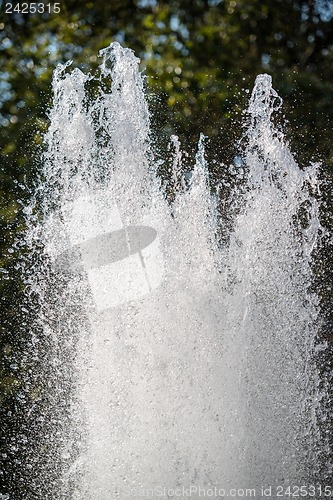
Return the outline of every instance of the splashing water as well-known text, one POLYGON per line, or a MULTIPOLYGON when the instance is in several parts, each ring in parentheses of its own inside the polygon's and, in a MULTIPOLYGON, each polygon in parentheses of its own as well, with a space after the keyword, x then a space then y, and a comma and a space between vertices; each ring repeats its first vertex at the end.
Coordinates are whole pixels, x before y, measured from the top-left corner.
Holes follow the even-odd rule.
POLYGON ((116 43, 102 51, 101 79, 112 79, 111 93, 101 91, 93 101, 86 89, 92 79, 76 69, 68 73, 69 64, 57 67, 53 82, 54 99, 44 158, 43 179, 33 201, 43 216, 41 222, 31 215, 27 240, 35 252, 36 264, 28 282, 40 305, 34 351, 45 353, 40 372, 46 381, 48 397, 35 428, 36 445, 31 467, 36 472, 33 483, 38 498, 112 499, 129 497, 130 488, 135 499, 152 488, 190 488, 193 499, 202 497, 195 488, 255 488, 258 496, 262 486, 311 484, 324 476, 322 429, 318 423, 321 410, 320 380, 314 360, 319 299, 308 291, 311 283, 311 253, 318 243, 321 229, 315 195, 318 186, 316 165, 300 170, 286 144, 282 133, 272 125, 271 115, 282 105, 268 75, 258 75, 249 105, 246 147, 238 170, 239 182, 233 194, 233 227, 225 244, 216 237, 225 229, 218 199, 212 197, 202 135, 190 181, 183 180, 179 139, 173 137, 175 198, 168 204, 157 175, 150 145, 149 116, 136 56, 116 43))

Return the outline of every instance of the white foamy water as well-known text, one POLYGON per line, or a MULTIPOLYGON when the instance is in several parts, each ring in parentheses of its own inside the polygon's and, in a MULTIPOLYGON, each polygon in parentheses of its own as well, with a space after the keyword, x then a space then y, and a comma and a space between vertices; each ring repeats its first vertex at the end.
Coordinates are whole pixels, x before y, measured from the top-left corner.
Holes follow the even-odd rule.
MULTIPOLYGON (((113 81, 110 89, 91 99, 86 88, 92 78, 63 66, 54 75, 54 104, 50 114, 51 123, 46 139, 45 165, 39 195, 43 217, 28 236, 41 242, 43 263, 33 281, 41 306, 39 326, 48 339, 49 367, 45 371, 52 395, 48 409, 51 442, 35 458, 43 474, 38 487, 46 498, 104 499, 127 498, 130 487, 137 492, 160 487, 179 488, 257 488, 258 495, 262 485, 301 485, 319 481, 321 443, 319 375, 313 359, 318 311, 317 297, 309 292, 311 281, 311 254, 318 242, 320 228, 317 200, 313 197, 318 187, 316 165, 301 171, 290 152, 282 134, 272 123, 272 114, 281 104, 268 75, 258 75, 249 105, 247 131, 241 165, 234 167, 240 180, 232 196, 232 230, 226 228, 219 198, 212 196, 202 136, 189 184, 183 178, 178 138, 172 138, 176 149, 173 167, 176 190, 174 202, 168 203, 158 178, 150 143, 149 115, 136 56, 116 43, 102 52, 101 79, 113 81), (230 231, 223 244, 217 239, 220 232, 230 231)), ((201 498, 194 489, 191 498, 201 498)))

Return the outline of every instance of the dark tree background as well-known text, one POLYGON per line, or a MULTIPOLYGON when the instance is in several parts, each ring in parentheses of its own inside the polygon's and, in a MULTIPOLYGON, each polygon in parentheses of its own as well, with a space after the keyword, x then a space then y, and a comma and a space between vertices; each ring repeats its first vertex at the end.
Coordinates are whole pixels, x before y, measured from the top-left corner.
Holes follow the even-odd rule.
MULTIPOLYGON (((298 162, 303 167, 313 160, 322 162, 322 175, 327 181, 323 191, 322 219, 329 229, 333 227, 332 181, 333 177, 333 0, 137 0, 81 1, 61 0, 59 14, 49 13, 39 14, 5 13, 5 2, 0 0, 0 157, 2 254, 1 311, 3 316, 0 343, 0 399, 2 423, 1 441, 9 440, 22 419, 22 401, 34 397, 37 387, 24 387, 24 367, 19 356, 25 342, 25 319, 17 308, 22 299, 22 286, 19 270, 22 254, 16 243, 17 236, 24 227, 23 208, 39 172, 42 137, 48 126, 47 110, 51 103, 50 81, 57 62, 73 59, 73 65, 87 72, 95 70, 100 62, 97 52, 115 40, 135 51, 142 61, 147 77, 147 88, 158 153, 164 150, 171 134, 178 134, 185 148, 192 152, 201 131, 209 137, 208 153, 211 158, 229 163, 235 154, 235 145, 241 136, 241 120, 256 74, 266 72, 272 75, 274 86, 284 100, 283 113, 288 120, 286 133, 298 162)), ((324 322, 323 335, 331 339, 332 311, 329 285, 332 281, 332 257, 327 244, 317 256, 317 287, 321 293, 324 322)), ((15 483, 15 476, 2 475, 0 470, 0 477, 15 483)))

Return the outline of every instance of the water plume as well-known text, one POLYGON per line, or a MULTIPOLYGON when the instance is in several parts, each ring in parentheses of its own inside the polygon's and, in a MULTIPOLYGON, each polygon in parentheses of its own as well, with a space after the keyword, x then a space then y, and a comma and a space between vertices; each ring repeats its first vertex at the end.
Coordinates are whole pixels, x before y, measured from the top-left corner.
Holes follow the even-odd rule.
POLYGON ((241 161, 234 168, 241 181, 234 189, 230 214, 221 213, 221 200, 212 194, 204 144, 205 138, 201 135, 192 172, 185 180, 182 171, 181 147, 177 138, 172 139, 176 150, 173 165, 174 197, 169 203, 160 182, 152 151, 149 115, 139 63, 132 51, 114 43, 102 52, 101 81, 112 80, 111 92, 103 86, 93 100, 86 88, 91 78, 76 69, 69 73, 69 64, 57 67, 53 82, 54 101, 45 142, 44 168, 35 203, 41 215, 26 237, 38 257, 30 283, 40 305, 38 330, 46 357, 43 371, 50 393, 36 435, 41 436, 33 462, 42 478, 35 481, 36 491, 45 498, 105 499, 126 497, 131 488, 137 492, 160 487, 257 488, 258 494, 262 485, 297 485, 320 480, 320 454, 324 445, 318 420, 322 411, 319 374, 314 359, 318 325, 318 298, 310 289, 312 277, 311 254, 320 241, 321 228, 316 197, 318 182, 316 164, 304 170, 298 167, 280 129, 273 125, 273 114, 282 105, 268 75, 258 75, 250 100, 241 161), (228 239, 220 241, 218 235, 228 231, 228 239), (229 216, 232 226, 223 222, 229 216))

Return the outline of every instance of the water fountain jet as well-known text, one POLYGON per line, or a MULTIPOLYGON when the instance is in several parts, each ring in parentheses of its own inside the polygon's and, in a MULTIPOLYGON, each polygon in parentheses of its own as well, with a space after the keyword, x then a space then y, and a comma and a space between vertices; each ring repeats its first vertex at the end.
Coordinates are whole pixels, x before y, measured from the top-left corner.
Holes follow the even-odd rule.
MULTIPOLYGON (((285 486, 319 480, 317 465, 322 445, 318 423, 319 375, 313 359, 317 331, 318 299, 309 289, 312 280, 311 253, 319 241, 318 203, 312 194, 318 186, 316 165, 301 171, 290 152, 281 131, 274 127, 271 114, 282 104, 267 75, 258 75, 248 109, 247 145, 241 156, 246 173, 243 188, 234 192, 237 204, 228 243, 223 245, 216 238, 224 219, 211 195, 208 167, 201 137, 190 183, 182 182, 171 205, 166 200, 157 175, 150 144, 149 115, 137 59, 132 52, 115 43, 102 52, 101 74, 112 78, 111 93, 101 93, 93 103, 85 95, 86 76, 78 70, 65 74, 66 66, 59 67, 54 76, 54 106, 50 114, 51 123, 46 142, 42 204, 43 220, 32 228, 27 238, 43 241, 43 262, 33 282, 41 301, 40 329, 53 339, 54 350, 69 385, 62 413, 63 423, 54 422, 54 439, 48 450, 50 463, 56 464, 57 479, 48 467, 45 476, 53 478, 43 498, 109 499, 125 497, 130 490, 143 491, 160 487, 255 488, 258 492, 262 485, 285 486), (113 239, 100 237, 124 229, 128 255, 121 261, 124 271, 132 253, 129 227, 148 227, 159 236, 151 271, 147 263, 152 254, 137 259, 127 281, 114 275, 105 288, 104 247, 116 244, 113 239), (80 247, 82 261, 99 261, 99 276, 95 281, 79 266, 65 270, 58 257, 68 253, 68 241, 80 247), (148 286, 144 293, 136 293, 135 269, 154 279, 156 286, 148 286), (299 211, 306 210, 306 228, 300 222, 299 211), (119 301, 120 285, 128 290, 119 301), (92 241, 88 253, 82 243, 92 241), (49 280, 55 266, 57 280, 49 280), (55 321, 60 308, 63 322, 55 321)), ((59 378, 49 375, 53 385, 53 405, 57 405, 63 396, 59 378)), ((173 178, 180 178, 178 154, 173 178)), ((38 459, 43 463, 45 446, 38 459)), ((73 258, 66 261, 71 268, 73 258)))

